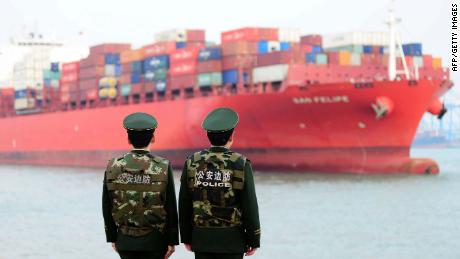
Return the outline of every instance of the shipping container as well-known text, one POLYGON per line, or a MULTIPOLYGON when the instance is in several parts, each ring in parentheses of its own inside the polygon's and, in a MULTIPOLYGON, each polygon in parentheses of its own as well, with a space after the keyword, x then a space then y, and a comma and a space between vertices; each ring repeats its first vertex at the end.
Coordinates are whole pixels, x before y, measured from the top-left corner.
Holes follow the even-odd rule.
POLYGON ((339 65, 350 65, 351 61, 351 53, 347 51, 339 51, 338 60, 339 65))
POLYGON ((217 86, 222 85, 222 73, 218 72, 214 72, 216 73, 206 73, 198 74, 198 84, 200 87, 207 86, 217 86))
POLYGON ((197 48, 185 48, 183 49, 178 49, 171 53, 170 58, 171 63, 181 62, 185 61, 196 60, 198 59, 199 49, 197 48))
POLYGON ((196 84, 196 79, 197 79, 195 74, 186 74, 182 75, 170 76, 170 83, 171 89, 191 88, 195 86, 196 84))
POLYGON ((253 82, 255 83, 268 82, 277 82, 284 81, 286 78, 288 73, 289 65, 285 64, 280 64, 276 65, 261 67, 254 68, 253 73, 253 82))
POLYGON ((422 56, 422 44, 420 43, 410 43, 408 44, 403 44, 402 48, 403 48, 404 55, 413 56, 422 56))
POLYGON ((423 55, 423 66, 428 68, 432 68, 433 66, 433 59, 432 55, 423 55))
POLYGON ((305 59, 307 64, 315 64, 316 62, 316 54, 314 53, 306 53, 305 59))
POLYGON ((229 42, 242 41, 259 41, 263 40, 270 41, 279 41, 279 33, 278 29, 274 28, 252 28, 246 27, 248 28, 244 28, 223 32, 221 34, 221 40, 222 44, 229 42))
POLYGON ((432 62, 432 66, 435 70, 436 69, 442 68, 442 59, 440 58, 433 58, 432 62))
POLYGON ((327 64, 328 64, 328 58, 327 54, 323 53, 320 53, 316 54, 316 64, 322 64, 320 65, 327 64))
POLYGON ((112 44, 102 44, 90 47, 90 56, 97 55, 102 55, 108 53, 118 53, 131 49, 131 44, 114 44, 110 43, 112 44))
POLYGON ((70 73, 66 73, 62 75, 61 80, 60 78, 61 83, 74 83, 78 81, 79 80, 79 76, 78 71, 76 72, 70 73))
POLYGON ((288 42, 280 42, 280 49, 281 51, 285 51, 290 49, 290 45, 292 45, 288 42))
POLYGON ((357 53, 351 53, 350 58, 350 65, 360 66, 361 64, 361 54, 357 53))
POLYGON ((251 68, 257 66, 257 55, 235 55, 231 56, 224 56, 222 60, 222 70, 230 70, 241 67, 242 68, 251 68))
POLYGON ((79 68, 82 69, 97 66, 101 66, 105 65, 105 63, 104 56, 100 55, 101 56, 90 56, 81 60, 80 59, 80 64, 79 68))
POLYGON ((156 56, 145 59, 144 64, 144 71, 150 71, 160 69, 165 69, 169 68, 169 56, 167 55, 163 55, 161 56, 156 56))
POLYGON ((120 62, 123 64, 134 62, 136 61, 140 61, 144 59, 144 49, 140 48, 142 49, 130 50, 128 50, 120 53, 120 62))
POLYGON ((120 95, 123 96, 129 96, 131 93, 131 84, 123 84, 122 86, 121 84, 121 88, 120 95))
POLYGON ((167 87, 167 80, 157 80, 155 83, 155 88, 157 92, 162 92, 166 91, 167 87))
POLYGON ((59 63, 55 62, 54 62, 50 64, 50 70, 54 72, 59 72, 59 63))
POLYGON ((176 42, 176 49, 180 49, 188 47, 187 46, 187 42, 176 42))
POLYGON ((99 79, 81 79, 79 82, 79 88, 81 91, 85 90, 85 91, 89 89, 98 89, 99 79))
POLYGON ((320 45, 312 45, 312 51, 310 52, 317 54, 317 53, 321 53, 322 51, 322 49, 320 45))
POLYGON ((222 56, 222 52, 221 48, 207 48, 199 51, 199 53, 198 58, 200 62, 203 62, 211 60, 221 60, 222 56))
POLYGON ((198 30, 178 29, 172 29, 174 30, 170 30, 157 33, 154 36, 156 42, 172 42, 170 41, 179 42, 195 42, 200 41, 204 42, 205 40, 205 31, 203 30, 198 30))
POLYGON ((413 56, 414 67, 420 68, 424 67, 424 60, 422 56, 413 56))
POLYGON ((198 65, 197 72, 200 73, 201 73, 220 72, 222 69, 222 64, 221 60, 209 60, 211 61, 199 62, 198 65))
POLYGON ((142 79, 142 74, 133 73, 132 75, 131 73, 131 84, 136 84, 141 83, 142 79))
POLYGON ((169 71, 171 76, 180 76, 185 75, 196 74, 197 72, 197 70, 198 62, 194 60, 190 61, 186 61, 178 63, 172 63, 171 66, 170 71, 169 71))
POLYGON ((78 71, 80 66, 80 61, 76 61, 76 62, 63 63, 62 65, 62 69, 61 69, 63 74, 74 72, 78 71))
POLYGON ((293 49, 286 51, 281 51, 264 54, 259 55, 257 58, 257 66, 267 66, 276 64, 303 63, 304 61, 298 49, 297 47, 297 49, 293 49))
POLYGON ((156 56, 167 55, 171 53, 176 50, 176 42, 158 42, 160 43, 156 43, 149 45, 143 47, 144 51, 144 55, 146 58, 149 57, 156 56))
POLYGON ((79 78, 82 79, 87 79, 96 78, 104 76, 105 72, 105 67, 103 66, 98 66, 96 67, 87 67, 85 68, 81 67, 79 73, 79 78))
POLYGON ((222 81, 224 85, 234 84, 238 83, 238 70, 234 69, 232 70, 227 70, 223 71, 222 76, 223 81, 222 81))
POLYGON ((114 65, 116 64, 120 64, 120 54, 116 53, 108 53, 104 55, 104 63, 106 64, 110 64, 114 65))
POLYGON ((158 70, 147 71, 144 76, 145 80, 148 81, 165 80, 166 80, 168 72, 166 69, 156 69, 158 70))
POLYGON ((312 35, 306 35, 301 37, 300 40, 301 45, 317 45, 322 46, 322 36, 320 35, 314 34, 310 34, 312 35))
POLYGON ((241 42, 229 42, 222 45, 222 55, 224 56, 241 55, 248 54, 252 54, 254 55, 258 53, 258 42, 243 42, 239 41, 241 42))

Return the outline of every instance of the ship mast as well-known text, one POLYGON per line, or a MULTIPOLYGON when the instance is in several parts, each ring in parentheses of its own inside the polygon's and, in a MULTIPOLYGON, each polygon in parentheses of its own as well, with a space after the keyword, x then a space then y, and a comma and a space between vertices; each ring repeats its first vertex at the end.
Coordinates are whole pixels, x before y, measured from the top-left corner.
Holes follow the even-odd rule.
POLYGON ((388 71, 388 77, 390 81, 396 80, 398 75, 405 75, 405 78, 409 81, 410 77, 409 71, 407 66, 402 47, 402 43, 397 30, 397 26, 401 20, 395 16, 395 0, 391 0, 390 4, 389 13, 389 19, 388 23, 389 29, 389 48, 388 71), (397 70, 397 57, 398 53, 402 60, 403 70, 397 70))

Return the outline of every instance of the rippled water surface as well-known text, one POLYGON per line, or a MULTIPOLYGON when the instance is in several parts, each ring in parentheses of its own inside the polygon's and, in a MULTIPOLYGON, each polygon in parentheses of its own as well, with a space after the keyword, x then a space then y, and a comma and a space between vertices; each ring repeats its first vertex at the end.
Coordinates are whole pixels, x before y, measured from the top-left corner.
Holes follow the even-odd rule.
MULTIPOLYGON (((310 174, 256 173, 256 186, 259 202, 262 227, 262 247, 252 258, 302 259, 309 258, 397 258, 405 259, 416 258, 460 258, 460 150, 456 149, 412 150, 413 156, 432 157, 439 162, 442 172, 437 176, 417 176, 411 175, 381 176, 333 175, 310 174)), ((101 194, 103 170, 70 168, 15 166, 0 166, 0 259, 44 258, 49 259, 100 259, 119 258, 105 241, 101 209, 101 194)), ((193 258, 193 254, 187 253, 181 245, 172 258, 193 258)), ((176 171, 176 189, 178 189, 179 171, 176 171)))

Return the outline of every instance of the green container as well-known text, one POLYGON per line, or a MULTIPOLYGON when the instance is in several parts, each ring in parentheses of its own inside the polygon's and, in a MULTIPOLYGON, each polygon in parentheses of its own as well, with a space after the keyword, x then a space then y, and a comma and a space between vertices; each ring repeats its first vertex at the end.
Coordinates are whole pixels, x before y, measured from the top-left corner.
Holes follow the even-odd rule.
POLYGON ((199 74, 198 77, 198 84, 200 87, 216 85, 222 85, 222 73, 218 72, 214 72, 216 73, 207 73, 199 74))
POLYGON ((154 79, 157 80, 166 80, 167 78, 167 70, 165 69, 159 69, 154 71, 154 79))
POLYGON ((121 94, 122 96, 126 96, 130 95, 131 89, 131 85, 129 84, 125 84, 121 86, 121 94))
POLYGON ((327 54, 321 53, 319 54, 317 54, 316 57, 316 64, 327 64, 328 62, 327 54))
POLYGON ((50 70, 46 69, 44 70, 43 71, 43 79, 52 79, 52 73, 54 73, 50 70))
POLYGON ((326 49, 326 51, 330 52, 347 51, 353 53, 361 54, 364 53, 364 49, 363 45, 348 45, 344 46, 331 48, 326 49))

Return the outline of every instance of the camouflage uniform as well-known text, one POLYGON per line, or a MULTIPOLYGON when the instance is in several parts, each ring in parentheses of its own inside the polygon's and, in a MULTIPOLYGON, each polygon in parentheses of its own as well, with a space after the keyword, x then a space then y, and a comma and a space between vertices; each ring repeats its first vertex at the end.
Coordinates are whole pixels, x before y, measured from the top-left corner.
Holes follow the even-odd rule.
POLYGON ((163 258, 168 245, 178 245, 177 213, 173 177, 169 161, 160 157, 151 155, 149 151, 141 150, 133 150, 122 157, 110 160, 105 173, 103 192, 103 212, 106 229, 107 242, 115 242, 122 258, 140 258, 139 256, 131 257, 129 251, 142 251, 146 258, 163 258))
POLYGON ((260 247, 260 229, 257 200, 255 190, 251 162, 243 156, 224 147, 211 147, 210 149, 197 152, 186 160, 182 174, 179 198, 179 218, 181 230, 181 243, 191 244, 197 258, 241 258, 248 247, 256 248, 260 247))

